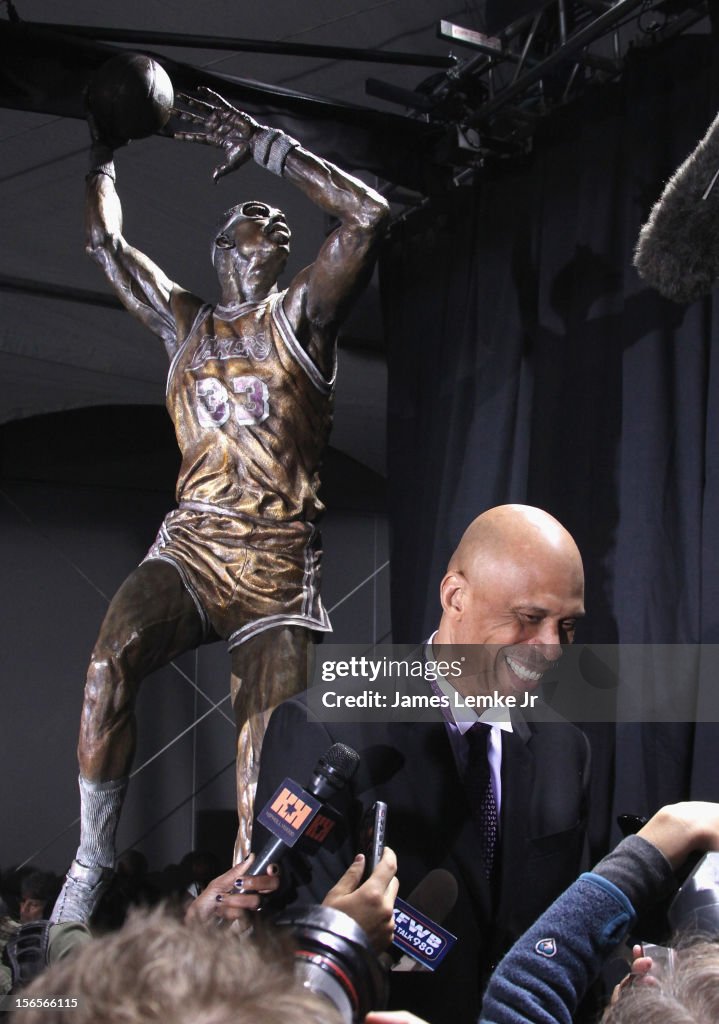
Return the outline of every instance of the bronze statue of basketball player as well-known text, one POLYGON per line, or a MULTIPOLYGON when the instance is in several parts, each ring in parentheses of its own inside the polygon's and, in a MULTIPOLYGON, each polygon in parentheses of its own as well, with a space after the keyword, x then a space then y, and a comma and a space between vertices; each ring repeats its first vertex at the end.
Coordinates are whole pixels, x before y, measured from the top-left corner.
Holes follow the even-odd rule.
POLYGON ((238 799, 241 852, 248 850, 256 759, 269 709, 304 686, 309 631, 331 628, 319 595, 318 470, 331 423, 337 329, 369 277, 388 214, 386 201, 365 184, 310 152, 284 132, 262 126, 208 89, 202 99, 180 96, 185 108, 174 112, 192 124, 174 137, 223 149, 224 161, 214 172, 215 180, 252 160, 288 181, 339 222, 314 259, 282 292, 275 284, 289 257, 290 231, 281 211, 255 200, 228 209, 213 235, 212 257, 220 285, 220 303, 211 305, 169 280, 162 270, 123 238, 121 205, 115 187, 113 147, 94 130, 86 200, 86 246, 128 311, 163 340, 170 362, 166 397, 182 456, 176 507, 165 519, 145 560, 129 575, 112 600, 93 651, 86 682, 78 748, 81 798, 81 842, 53 914, 53 920, 88 919, 112 871, 116 831, 135 747, 134 701, 142 678, 185 651, 215 639, 225 639, 232 658, 232 697, 238 732, 238 799))

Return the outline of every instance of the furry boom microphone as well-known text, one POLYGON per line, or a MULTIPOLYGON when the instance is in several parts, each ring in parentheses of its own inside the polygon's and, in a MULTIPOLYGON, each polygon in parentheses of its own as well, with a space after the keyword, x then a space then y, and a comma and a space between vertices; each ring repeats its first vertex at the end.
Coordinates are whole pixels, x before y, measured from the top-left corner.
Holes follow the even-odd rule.
POLYGON ((667 298, 683 303, 692 301, 711 292, 719 277, 719 115, 702 140, 669 180, 659 200, 654 206, 646 223, 641 229, 634 257, 634 264, 642 278, 667 298))

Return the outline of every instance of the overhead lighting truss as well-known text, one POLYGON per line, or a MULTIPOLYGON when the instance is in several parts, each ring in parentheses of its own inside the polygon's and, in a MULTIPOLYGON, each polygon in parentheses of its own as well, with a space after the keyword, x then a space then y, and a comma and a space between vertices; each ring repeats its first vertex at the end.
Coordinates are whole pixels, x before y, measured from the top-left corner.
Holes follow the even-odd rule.
POLYGON ((709 1, 671 0, 551 0, 492 36, 442 20, 438 28, 439 36, 474 54, 447 71, 425 80, 416 90, 397 90, 375 79, 367 80, 367 93, 406 106, 409 116, 454 127, 454 155, 460 181, 467 179, 467 169, 480 167, 489 159, 504 158, 528 152, 539 121, 576 97, 590 85, 619 79, 631 49, 652 46, 685 32, 706 19, 708 32, 709 1))

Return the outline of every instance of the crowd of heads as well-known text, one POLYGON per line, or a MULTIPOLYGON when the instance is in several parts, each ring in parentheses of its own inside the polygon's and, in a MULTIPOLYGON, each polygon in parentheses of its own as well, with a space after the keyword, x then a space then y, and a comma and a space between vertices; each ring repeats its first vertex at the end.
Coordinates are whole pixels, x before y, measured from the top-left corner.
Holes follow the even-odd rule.
MULTIPOLYGON (((124 852, 118 857, 112 882, 104 894, 93 918, 93 932, 98 934, 120 929, 132 907, 153 907, 165 902, 182 910, 220 871, 223 866, 212 851, 196 850, 190 851, 177 863, 169 864, 159 871, 150 872, 147 860, 140 851, 132 849, 124 852)), ((0 932, 15 925, 49 918, 62 883, 61 877, 52 872, 28 865, 20 868, 12 868, 0 873, 0 932)))

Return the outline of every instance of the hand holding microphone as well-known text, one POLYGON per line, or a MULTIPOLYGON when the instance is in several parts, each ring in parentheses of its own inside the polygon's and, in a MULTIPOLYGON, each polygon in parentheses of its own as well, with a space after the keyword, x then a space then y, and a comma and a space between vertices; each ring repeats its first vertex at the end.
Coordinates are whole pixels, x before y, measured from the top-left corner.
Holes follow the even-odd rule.
POLYGON ((309 828, 322 802, 339 793, 354 775, 359 765, 359 754, 344 743, 335 743, 317 762, 312 777, 304 788, 286 778, 259 815, 258 820, 274 834, 259 851, 248 872, 249 877, 265 874, 269 864, 276 864, 309 828))
POLYGON ((185 914, 185 921, 209 920, 215 918, 230 922, 242 920, 247 912, 255 911, 260 907, 261 897, 275 891, 279 886, 280 880, 278 870, 275 865, 269 865, 264 874, 251 876, 247 873, 253 865, 254 855, 250 854, 247 859, 211 881, 189 906, 185 914))
MULTIPOLYGON (((309 782, 304 790, 297 784, 287 779, 280 808, 285 810, 283 825, 285 838, 276 835, 268 841, 258 854, 251 853, 247 859, 213 880, 189 907, 186 913, 186 920, 206 920, 213 917, 232 922, 241 919, 246 912, 259 909, 261 897, 277 890, 281 881, 277 864, 300 836, 306 831, 313 819, 311 803, 324 800, 341 790, 355 773, 359 763, 359 756, 352 748, 337 742, 319 759, 309 782)), ((277 815, 273 808, 279 806, 276 793, 262 813, 270 812, 277 815)))

